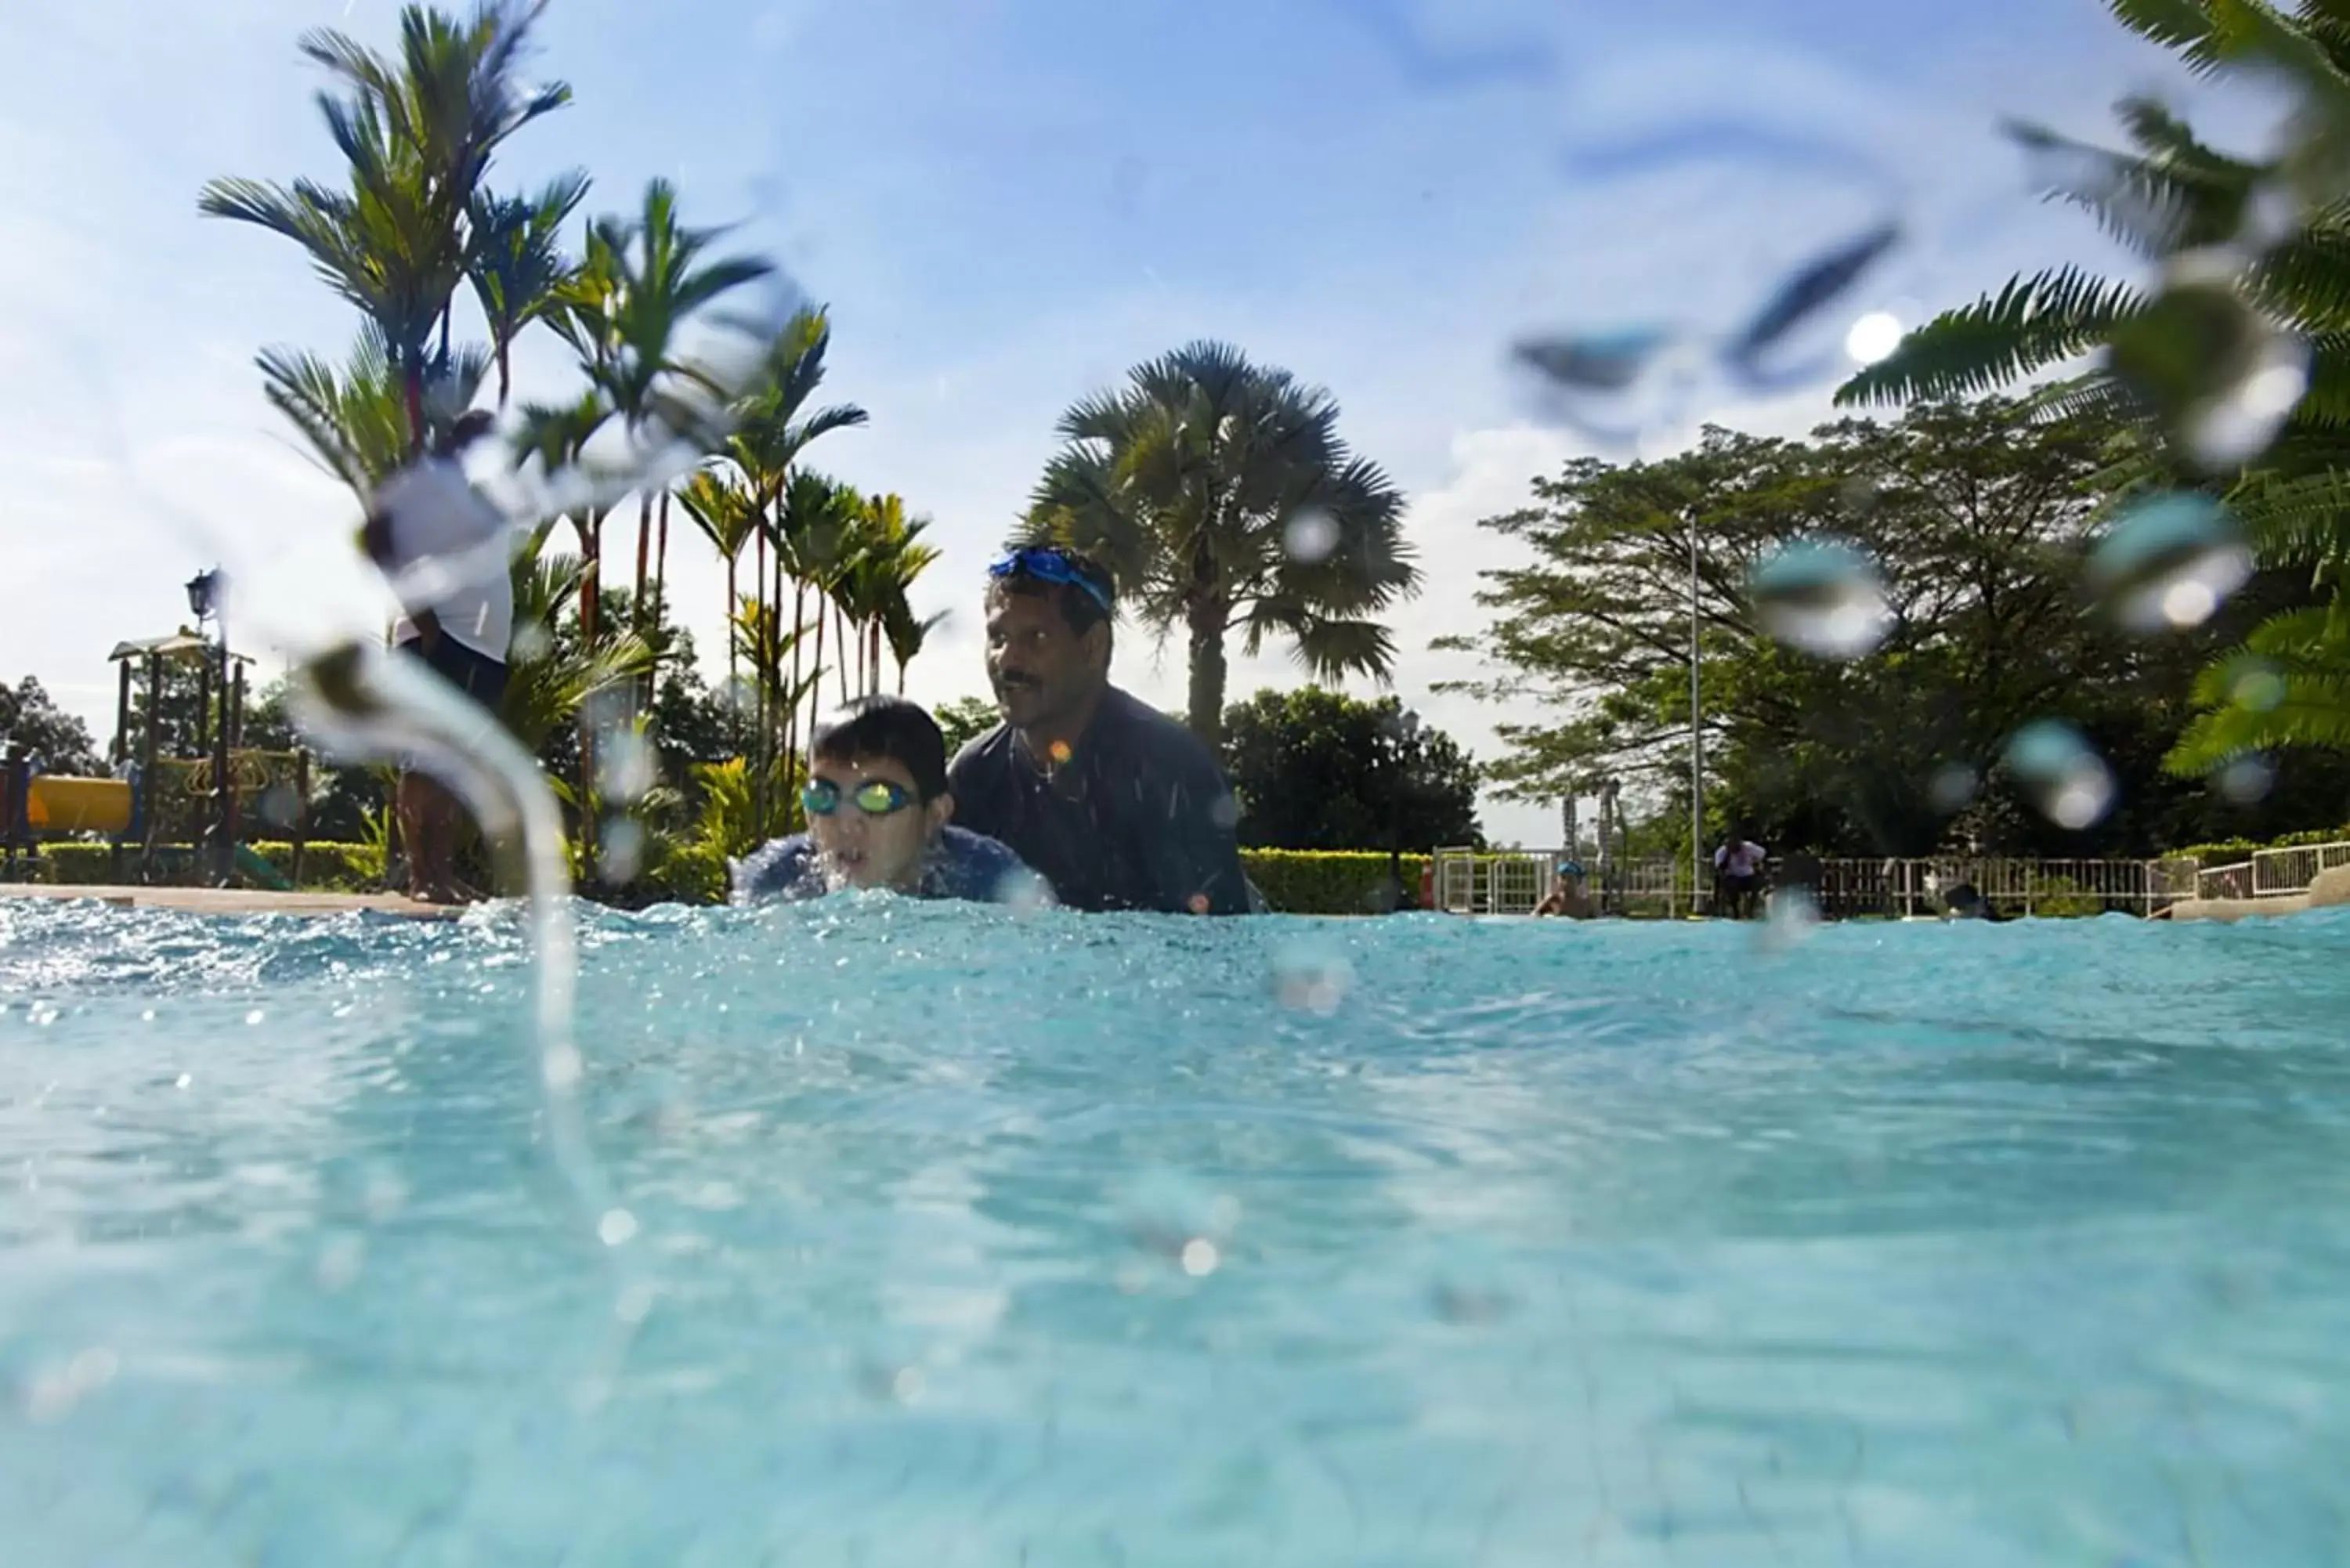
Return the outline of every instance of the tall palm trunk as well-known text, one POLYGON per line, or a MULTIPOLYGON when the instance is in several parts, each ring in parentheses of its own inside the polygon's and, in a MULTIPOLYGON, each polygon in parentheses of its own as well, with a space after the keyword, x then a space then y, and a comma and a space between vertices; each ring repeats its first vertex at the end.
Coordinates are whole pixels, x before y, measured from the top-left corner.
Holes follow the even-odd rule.
POLYGON ((727 576, 725 603, 727 618, 723 624, 727 628, 728 649, 727 711, 733 748, 738 755, 742 753, 743 739, 739 703, 739 633, 734 623, 738 608, 738 556, 729 555, 726 559, 727 576))
POLYGON ((845 704, 849 699, 849 657, 847 651, 849 640, 846 616, 837 599, 830 604, 835 628, 837 676, 841 702, 845 704))
MULTIPOLYGON (((800 691, 803 680, 802 642, 805 617, 806 584, 795 578, 794 587, 794 619, 792 625, 792 676, 790 688, 793 697, 788 740, 789 754, 795 759, 799 756, 799 707, 802 698, 800 691)), ((780 585, 777 601, 780 607, 780 585)))
POLYGON ((648 491, 640 498, 640 513, 635 560, 633 623, 639 631, 648 627, 646 592, 649 577, 650 553, 652 526, 653 497, 648 491))
POLYGON ((879 694, 881 689, 882 652, 882 628, 880 620, 877 618, 868 627, 867 668, 868 677, 866 689, 868 695, 879 694))
POLYGON ((670 522, 671 493, 664 488, 659 501, 654 576, 654 596, 657 607, 665 609, 665 578, 670 522))
POLYGON ((1213 755, 1220 753, 1222 711, 1227 679, 1227 666, 1224 643, 1231 608, 1221 597, 1203 597, 1193 603, 1187 617, 1189 634, 1189 726, 1213 755))

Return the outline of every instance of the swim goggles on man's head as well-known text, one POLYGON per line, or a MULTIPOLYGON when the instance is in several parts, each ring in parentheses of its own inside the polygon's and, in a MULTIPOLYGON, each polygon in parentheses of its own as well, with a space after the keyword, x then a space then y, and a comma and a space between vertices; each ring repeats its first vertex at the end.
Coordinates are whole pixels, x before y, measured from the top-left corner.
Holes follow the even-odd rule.
POLYGON ((1570 860, 1558 863, 1555 868, 1557 875, 1567 877, 1581 877, 1585 870, 1579 862, 1570 860))
POLYGON ((989 567, 990 577, 996 579, 1021 576, 1077 587, 1094 600, 1106 613, 1115 613, 1109 589, 1073 561, 1066 551, 1055 546, 1031 546, 1013 550, 994 561, 989 567))
MULTIPOLYGON (((914 796, 901 785, 887 779, 868 779, 846 794, 859 811, 868 815, 888 815, 914 804, 914 796)), ((838 809, 845 793, 839 785, 831 780, 813 779, 803 787, 802 803, 809 815, 830 816, 838 809)))

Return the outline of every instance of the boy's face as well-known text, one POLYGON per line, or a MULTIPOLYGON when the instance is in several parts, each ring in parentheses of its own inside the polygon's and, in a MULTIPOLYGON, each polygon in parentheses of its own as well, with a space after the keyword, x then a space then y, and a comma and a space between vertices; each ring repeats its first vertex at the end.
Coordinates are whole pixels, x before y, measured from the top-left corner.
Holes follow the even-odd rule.
POLYGON ((830 784, 838 794, 830 814, 809 813, 809 833, 827 876, 858 888, 886 888, 910 892, 918 881, 924 854, 952 812, 951 797, 944 794, 923 805, 910 770, 894 758, 872 757, 845 760, 817 756, 810 764, 810 784, 830 784), (903 803, 900 808, 878 815, 867 812, 856 802, 858 793, 876 781, 896 785, 903 803))

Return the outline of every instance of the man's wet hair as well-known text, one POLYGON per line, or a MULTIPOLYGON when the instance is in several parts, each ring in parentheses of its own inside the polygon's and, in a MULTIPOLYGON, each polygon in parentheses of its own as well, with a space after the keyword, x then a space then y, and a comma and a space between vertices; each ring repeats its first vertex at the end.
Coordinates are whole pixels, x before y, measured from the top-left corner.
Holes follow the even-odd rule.
POLYGON ((832 712, 815 729, 810 748, 811 757, 846 763, 867 758, 887 758, 903 765, 914 781, 918 796, 926 805, 947 791, 947 758, 943 734, 934 719, 920 705, 896 696, 876 695, 857 699, 832 712))
MULTIPOLYGON (((1015 567, 1010 573, 991 580, 991 588, 1022 596, 1048 597, 1056 599, 1064 618, 1074 632, 1081 636, 1097 625, 1111 621, 1111 612, 1089 592, 1075 584, 1055 582, 1015 567)), ((1058 545, 1046 547, 1064 560, 1074 575, 1098 587, 1102 599, 1114 606, 1118 598, 1115 580, 1108 569, 1092 557, 1076 550, 1058 545)))

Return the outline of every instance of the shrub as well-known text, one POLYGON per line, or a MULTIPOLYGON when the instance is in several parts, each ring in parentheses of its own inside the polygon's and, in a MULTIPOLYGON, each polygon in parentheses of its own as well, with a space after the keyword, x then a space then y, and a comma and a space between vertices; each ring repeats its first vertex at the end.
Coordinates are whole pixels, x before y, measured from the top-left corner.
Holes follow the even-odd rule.
MULTIPOLYGON (((384 859, 380 845, 326 841, 305 845, 301 887, 309 890, 370 891, 381 887, 384 859)), ((113 849, 105 842, 63 841, 42 845, 38 855, 39 880, 71 886, 102 885, 117 879, 113 849)), ((158 868, 165 879, 193 881, 196 853, 182 846, 158 848, 158 868)), ((246 846, 284 877, 291 877, 294 847, 288 842, 260 842, 246 846)), ((139 846, 126 844, 120 853, 120 878, 136 878, 140 857, 139 846)))
POLYGON ((2243 839, 2238 839, 2192 846, 2172 852, 2171 857, 2194 859, 2203 867, 2233 864, 2247 860, 2257 851, 2325 844, 2350 840, 2350 825, 2341 827, 2297 832, 2264 843, 2243 839))
MULTIPOLYGON (((1245 871, 1273 909, 1284 913, 1347 915, 1373 913, 1382 908, 1389 867, 1388 854, 1374 851, 1308 851, 1244 848, 1241 855, 1245 871)), ((1401 859, 1406 894, 1415 900, 1429 856, 1407 854, 1401 859)))

